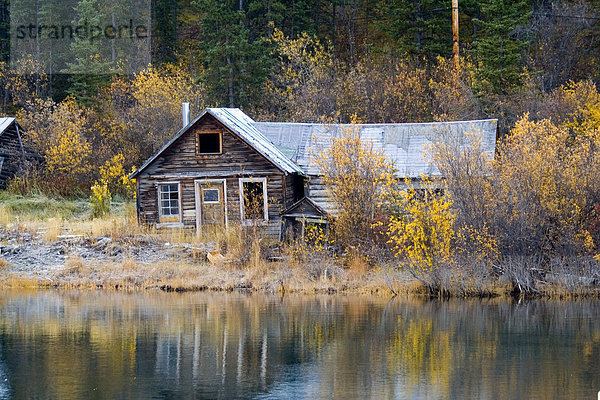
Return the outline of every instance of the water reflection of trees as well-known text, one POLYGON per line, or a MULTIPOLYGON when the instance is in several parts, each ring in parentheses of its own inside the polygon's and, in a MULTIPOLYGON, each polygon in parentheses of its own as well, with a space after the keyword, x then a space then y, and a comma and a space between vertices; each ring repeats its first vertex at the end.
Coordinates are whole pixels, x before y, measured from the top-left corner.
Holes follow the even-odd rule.
POLYGON ((249 398, 265 393, 293 398, 568 398, 593 397, 598 389, 591 386, 600 381, 597 365, 600 355, 600 308, 598 303, 554 303, 534 302, 516 304, 500 301, 462 301, 434 302, 337 297, 285 298, 220 293, 131 295, 98 293, 21 292, 0 295, 0 360, 15 398, 140 397, 249 398))

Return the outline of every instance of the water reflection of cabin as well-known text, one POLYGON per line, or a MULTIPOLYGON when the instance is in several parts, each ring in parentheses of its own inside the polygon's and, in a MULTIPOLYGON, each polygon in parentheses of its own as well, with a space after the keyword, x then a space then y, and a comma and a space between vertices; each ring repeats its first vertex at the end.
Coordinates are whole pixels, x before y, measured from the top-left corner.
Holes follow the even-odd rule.
POLYGON ((476 134, 480 140, 483 151, 493 158, 496 141, 496 120, 401 124, 361 124, 355 125, 265 122, 256 122, 238 109, 222 108, 209 108, 183 128, 130 176, 137 179, 137 209, 139 222, 163 227, 189 227, 201 230, 207 227, 226 227, 231 223, 264 225, 271 234, 278 235, 290 228, 301 232, 306 224, 324 224, 336 213, 335 206, 324 185, 314 156, 329 147, 332 137, 339 136, 349 129, 356 129, 362 141, 385 153, 394 164, 399 178, 441 177, 427 152, 429 143, 440 138, 451 137, 460 141, 468 133, 476 134))

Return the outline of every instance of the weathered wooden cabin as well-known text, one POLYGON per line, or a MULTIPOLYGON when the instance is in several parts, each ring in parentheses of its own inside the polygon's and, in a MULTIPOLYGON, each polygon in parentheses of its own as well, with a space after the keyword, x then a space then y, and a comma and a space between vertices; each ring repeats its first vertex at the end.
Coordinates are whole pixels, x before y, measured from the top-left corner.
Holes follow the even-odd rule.
POLYGON ((21 137, 21 128, 15 118, 9 117, 0 118, 0 189, 5 189, 8 182, 13 177, 19 172, 26 162, 35 159, 33 152, 24 146, 21 137))
POLYGON ((285 222, 304 220, 322 222, 335 212, 335 206, 323 184, 314 156, 329 147, 332 139, 350 129, 357 130, 361 140, 384 152, 394 164, 399 178, 441 177, 428 152, 428 144, 440 140, 461 141, 468 133, 475 134, 480 141, 483 151, 493 158, 495 150, 497 120, 491 120, 406 124, 321 124, 256 122, 238 109, 220 108, 209 108, 183 128, 130 177, 137 179, 137 209, 139 222, 163 227, 194 227, 199 230, 209 226, 226 226, 231 223, 251 224, 258 223, 266 226, 270 233, 279 234, 285 222))
POLYGON ((194 227, 199 230, 207 226, 223 225, 227 227, 230 222, 248 224, 257 222, 266 226, 270 233, 276 234, 280 231, 281 212, 300 199, 302 192, 302 170, 280 151, 261 133, 253 125, 254 121, 238 109, 209 108, 182 129, 154 155, 130 176, 137 179, 137 205, 139 222, 160 226, 194 227))

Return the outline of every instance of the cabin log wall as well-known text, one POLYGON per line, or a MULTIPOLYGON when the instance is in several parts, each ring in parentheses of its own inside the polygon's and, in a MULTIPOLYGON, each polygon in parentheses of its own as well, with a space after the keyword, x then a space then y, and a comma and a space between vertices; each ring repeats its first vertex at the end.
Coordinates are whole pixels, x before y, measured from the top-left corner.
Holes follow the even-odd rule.
POLYGON ((329 191, 326 187, 323 176, 311 175, 307 178, 306 187, 306 196, 311 198, 315 203, 328 213, 335 215, 336 213, 336 208, 332 197, 329 191))
POLYGON ((0 157, 4 158, 0 172, 0 189, 6 188, 8 181, 18 173, 23 164, 25 156, 23 147, 18 134, 16 124, 13 123, 3 131, 0 137, 0 157))
POLYGON ((214 117, 207 115, 177 141, 148 167, 138 178, 138 214, 140 222, 150 224, 158 223, 158 184, 162 182, 179 182, 180 186, 183 226, 192 228, 196 226, 196 213, 194 181, 198 179, 226 179, 228 223, 240 223, 240 206, 239 177, 267 178, 267 189, 269 222, 266 227, 270 233, 279 234, 281 220, 280 213, 287 206, 293 204, 295 194, 293 187, 294 177, 283 173, 270 162, 217 121, 214 117), (222 154, 196 155, 196 131, 222 130, 222 154))

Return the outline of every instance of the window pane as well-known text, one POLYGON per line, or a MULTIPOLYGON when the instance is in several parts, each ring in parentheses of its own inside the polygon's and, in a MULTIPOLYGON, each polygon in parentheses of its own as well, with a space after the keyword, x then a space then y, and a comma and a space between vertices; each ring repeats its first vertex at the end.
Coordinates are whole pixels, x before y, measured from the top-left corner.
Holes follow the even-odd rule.
POLYGON ((215 203, 219 202, 219 190, 217 189, 203 189, 203 202, 211 202, 215 203))
POLYGON ((171 216, 179 217, 179 185, 176 183, 169 184, 159 184, 160 198, 160 216, 168 217, 171 216))
POLYGON ((244 213, 246 219, 253 219, 264 220, 264 207, 263 186, 262 182, 243 182, 244 195, 244 213))

